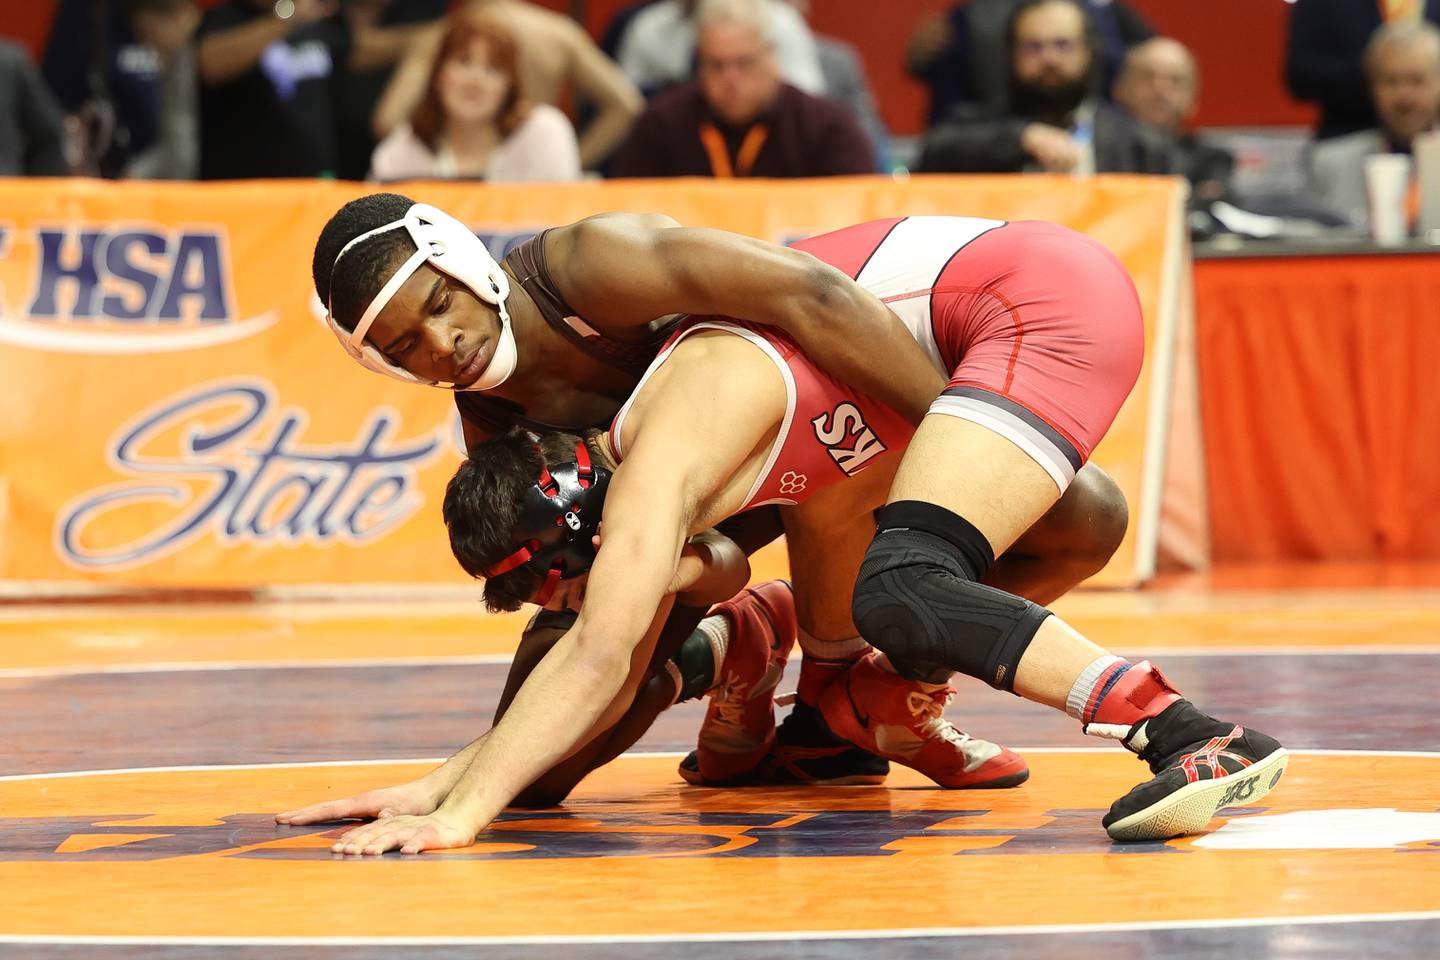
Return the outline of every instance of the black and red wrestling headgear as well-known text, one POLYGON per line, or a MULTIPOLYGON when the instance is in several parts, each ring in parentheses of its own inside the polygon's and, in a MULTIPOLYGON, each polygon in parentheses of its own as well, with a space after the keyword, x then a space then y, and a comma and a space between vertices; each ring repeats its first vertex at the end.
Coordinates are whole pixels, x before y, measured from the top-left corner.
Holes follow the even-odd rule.
POLYGON ((545 576, 544 583, 532 601, 542 605, 549 600, 559 580, 575 578, 588 571, 595 557, 593 538, 598 532, 611 473, 603 467, 593 465, 585 442, 575 444, 575 460, 541 466, 537 482, 525 491, 512 538, 516 549, 506 557, 484 569, 484 577, 494 577, 523 567, 545 576))

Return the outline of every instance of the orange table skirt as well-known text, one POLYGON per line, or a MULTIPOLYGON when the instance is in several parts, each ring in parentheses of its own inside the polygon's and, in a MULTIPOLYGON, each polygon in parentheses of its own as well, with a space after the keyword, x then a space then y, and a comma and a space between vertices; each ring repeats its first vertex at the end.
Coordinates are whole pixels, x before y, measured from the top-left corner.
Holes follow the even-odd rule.
POLYGON ((1422 254, 1200 260, 1195 264, 1197 348, 1213 552, 1215 561, 1440 559, 1440 257, 1422 254))

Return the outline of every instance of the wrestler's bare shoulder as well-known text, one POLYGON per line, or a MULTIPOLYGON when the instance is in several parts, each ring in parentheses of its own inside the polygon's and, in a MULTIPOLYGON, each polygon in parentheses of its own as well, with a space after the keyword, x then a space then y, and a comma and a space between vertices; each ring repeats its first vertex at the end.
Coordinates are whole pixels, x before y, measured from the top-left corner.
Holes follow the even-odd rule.
POLYGON ((545 238, 547 255, 562 256, 583 252, 583 247, 603 244, 619 240, 636 240, 651 236, 655 231, 682 226, 679 222, 666 215, 657 213, 616 211, 597 214, 548 231, 545 238))

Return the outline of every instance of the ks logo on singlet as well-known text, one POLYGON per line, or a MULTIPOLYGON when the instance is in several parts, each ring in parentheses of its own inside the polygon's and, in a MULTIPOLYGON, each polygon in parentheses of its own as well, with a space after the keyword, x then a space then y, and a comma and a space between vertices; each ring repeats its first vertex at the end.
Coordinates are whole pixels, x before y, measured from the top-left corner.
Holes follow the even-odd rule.
POLYGON ((887 448, 866 423, 863 414, 853 403, 844 402, 825 414, 815 417, 811 422, 816 437, 825 447, 841 471, 847 476, 854 476, 887 448))

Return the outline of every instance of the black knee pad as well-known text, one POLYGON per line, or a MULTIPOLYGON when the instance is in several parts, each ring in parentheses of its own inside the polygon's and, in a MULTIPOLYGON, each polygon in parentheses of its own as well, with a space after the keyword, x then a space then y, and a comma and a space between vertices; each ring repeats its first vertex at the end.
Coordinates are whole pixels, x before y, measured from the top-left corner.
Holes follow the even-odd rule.
POLYGON ((862 636, 888 657, 899 673, 911 679, 937 683, 957 671, 977 678, 996 688, 1013 692, 1014 674, 1022 655, 1050 611, 1029 601, 978 583, 993 562, 993 553, 983 534, 967 521, 945 508, 921 501, 899 501, 877 512, 877 533, 862 564, 853 597, 853 619, 862 636))

